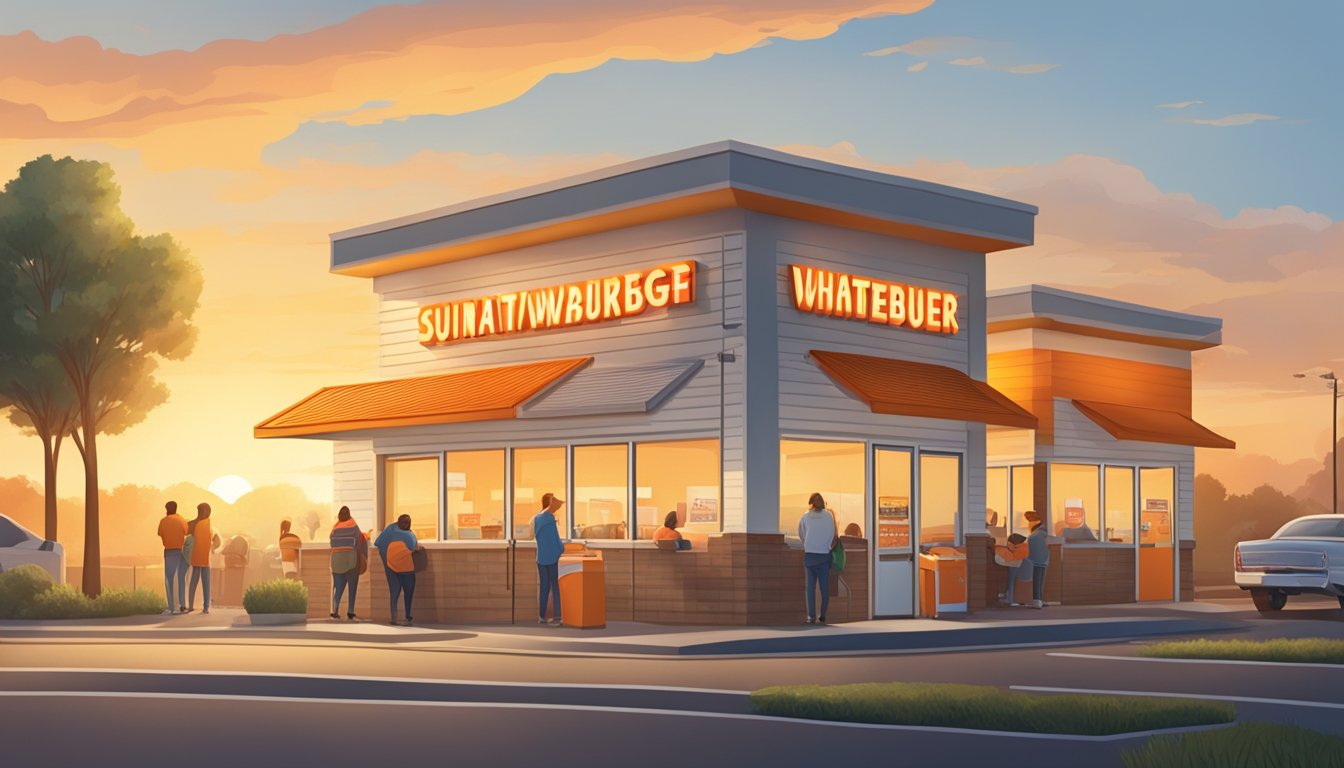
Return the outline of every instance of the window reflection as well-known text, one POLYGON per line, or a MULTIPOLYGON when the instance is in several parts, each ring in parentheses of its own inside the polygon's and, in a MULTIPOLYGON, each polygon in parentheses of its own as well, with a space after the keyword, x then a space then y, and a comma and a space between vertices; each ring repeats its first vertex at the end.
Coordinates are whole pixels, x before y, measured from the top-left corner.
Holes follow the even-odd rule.
POLYGON ((720 449, 718 439, 640 443, 636 445, 637 530, 635 538, 651 539, 658 528, 662 527, 668 513, 676 512, 679 531, 684 535, 705 534, 721 530, 720 484, 720 449))
POLYGON ((788 536, 797 536, 799 518, 808 510, 808 499, 815 491, 823 496, 829 508, 836 514, 839 532, 843 534, 852 524, 858 527, 861 535, 865 534, 866 501, 864 488, 865 443, 788 440, 781 440, 779 525, 781 532, 788 536))
POLYGON ((412 531, 421 542, 439 540, 439 459, 435 457, 423 458, 389 459, 385 461, 385 497, 384 518, 385 524, 396 521, 401 514, 409 514, 412 520, 412 531))
POLYGON ((629 494, 628 446, 623 444, 574 447, 574 465, 573 469, 574 497, 572 502, 575 537, 589 539, 627 539, 627 502, 629 494))
MULTIPOLYGON (((513 517, 514 539, 529 540, 533 537, 531 520, 541 509, 541 498, 547 492, 566 499, 566 449, 561 447, 515 449, 513 455, 513 497, 514 513, 513 517)), ((558 529, 566 536, 568 531, 570 509, 567 503, 556 512, 558 529)))
POLYGON ((961 486, 960 456, 922 453, 920 457, 919 519, 919 542, 921 547, 940 544, 957 545, 956 522, 960 514, 961 486))
POLYGON ((504 539, 504 450, 494 450, 446 452, 445 457, 445 483, 447 526, 444 539, 504 539))

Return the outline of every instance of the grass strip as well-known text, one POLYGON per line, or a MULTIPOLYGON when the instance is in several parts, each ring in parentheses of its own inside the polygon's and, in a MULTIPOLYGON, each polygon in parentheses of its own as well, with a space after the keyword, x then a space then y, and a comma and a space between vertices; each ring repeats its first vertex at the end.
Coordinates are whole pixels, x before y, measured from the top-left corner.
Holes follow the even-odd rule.
POLYGON ((1225 729, 1169 736, 1152 736, 1143 748, 1122 753, 1125 768, 1192 768, 1207 766, 1222 768, 1344 768, 1344 738, 1292 726, 1263 723, 1248 723, 1225 729))
POLYGON ((1139 651, 1139 656, 1159 658, 1179 658, 1329 664, 1344 664, 1344 640, 1320 638, 1308 638, 1288 639, 1281 638, 1261 641, 1239 640, 1215 640, 1203 639, 1154 643, 1143 647, 1139 651))
POLYGON ((1187 699, 1089 695, 1058 695, 1005 691, 989 686, 919 683, 862 683, 830 686, 812 685, 784 686, 764 688, 750 694, 751 705, 756 713, 773 716, 864 723, 943 727, 1079 735, 1107 735, 1168 728, 1231 723, 1235 717, 1231 704, 1187 699))

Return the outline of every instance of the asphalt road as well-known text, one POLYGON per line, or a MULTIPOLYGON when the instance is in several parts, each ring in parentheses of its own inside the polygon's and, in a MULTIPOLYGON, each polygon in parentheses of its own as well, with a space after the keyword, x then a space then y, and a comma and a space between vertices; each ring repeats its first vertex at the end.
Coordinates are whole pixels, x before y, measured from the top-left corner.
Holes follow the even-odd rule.
POLYGON ((1141 744, 1142 740, 1118 742, 1021 741, 1005 750, 1004 737, 812 725, 798 722, 732 719, 549 708, 397 706, 343 702, 336 704, 201 700, 120 700, 27 698, 0 704, 0 737, 7 745, 22 744, 41 758, 26 765, 129 767, 188 764, 194 768, 262 766, 446 765, 451 766, 637 766, 645 768, 728 765, 778 768, 813 764, 849 766, 908 765, 924 759, 946 766, 981 766, 994 754, 993 765, 1007 768, 1086 765, 1095 768, 1121 765, 1119 750, 1141 744))
MULTIPOLYGON (((205 732, 212 747, 196 765, 237 765, 239 753, 267 756, 254 764, 335 765, 388 758, 391 743, 397 756, 469 765, 617 765, 685 765, 687 761, 779 766, 847 760, 852 766, 935 758, 945 765, 1015 765, 1119 765, 1119 750, 1140 743, 1018 739, 1005 736, 823 725, 755 718, 740 692, 775 684, 883 681, 957 682, 1012 687, 1178 694, 1200 697, 1254 699, 1235 702, 1240 718, 1291 723, 1344 735, 1344 668, 1182 663, 1135 660, 1136 643, 1004 650, 815 658, 698 659, 694 657, 608 658, 489 654, 442 647, 368 646, 319 642, 303 645, 256 640, 151 641, 0 639, 0 744, 42 745, 45 764, 153 765, 192 749, 190 734, 205 732), (177 671, 168 675, 79 670, 177 671), (331 679, 333 674, 380 679, 331 679)), ((1250 625, 1240 636, 1344 637, 1338 611, 1304 605, 1250 625)))

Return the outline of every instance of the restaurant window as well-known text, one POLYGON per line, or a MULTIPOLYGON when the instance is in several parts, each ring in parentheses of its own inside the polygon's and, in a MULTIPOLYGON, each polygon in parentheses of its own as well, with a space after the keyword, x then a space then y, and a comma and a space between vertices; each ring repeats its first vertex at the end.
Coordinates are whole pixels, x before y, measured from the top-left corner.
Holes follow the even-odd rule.
POLYGON ((1162 468, 1143 468, 1139 469, 1140 503, 1140 536, 1142 544, 1150 544, 1162 547, 1171 547, 1174 540, 1175 482, 1174 468, 1169 467, 1162 468))
POLYGON ((420 541, 434 541, 439 539, 439 457, 391 459, 385 460, 385 490, 384 525, 394 523, 402 513, 410 515, 412 523, 411 530, 420 541))
POLYGON ((1030 527, 1024 516, 1026 512, 1034 510, 1035 500, 1034 490, 1035 478, 1034 467, 1030 465, 1014 466, 1011 471, 1012 479, 1012 532, 1029 535, 1030 527))
POLYGON ((445 486, 447 522, 444 539, 476 540, 504 538, 504 450, 454 451, 445 453, 445 486))
POLYGON ((1058 464, 1052 463, 1050 467, 1050 534, 1075 542, 1099 541, 1101 532, 1099 494, 1100 467, 1093 465, 1058 464))
MULTIPOLYGON (((565 500, 566 494, 566 448, 561 447, 515 449, 513 453, 513 521, 514 539, 531 540, 533 536, 531 520, 542 509, 541 498, 548 491, 565 500)), ((558 531, 567 532, 570 511, 568 503, 556 512, 558 531)))
POLYGON ((573 467, 574 499, 571 500, 575 537, 585 539, 627 539, 627 507, 629 495, 628 445, 610 445, 576 446, 573 450, 573 467))
POLYGON ((715 533, 721 530, 720 486, 720 445, 717 439, 640 443, 635 446, 637 503, 636 512, 636 539, 651 539, 669 512, 676 512, 679 530, 684 534, 700 534, 715 533))
POLYGON ((1105 506, 1104 539, 1109 542, 1132 544, 1134 540, 1133 531, 1133 523, 1135 515, 1134 469, 1129 467, 1117 467, 1107 466, 1105 470, 1104 480, 1105 506))
POLYGON ((865 444, 860 442, 836 442, 793 440, 781 440, 779 520, 780 531, 789 537, 797 537, 800 517, 808 510, 808 501, 812 493, 821 493, 829 509, 835 513, 840 535, 857 527, 859 536, 865 535, 866 498, 865 493, 865 444))
POLYGON ((961 493, 961 457, 956 455, 921 453, 919 459, 920 472, 919 485, 919 542, 921 546, 943 544, 956 546, 957 542, 957 521, 960 515, 961 493))
POLYGON ((986 531, 998 542, 1003 542, 1007 536, 1011 509, 1010 467, 989 467, 986 471, 986 510, 985 517, 986 531))

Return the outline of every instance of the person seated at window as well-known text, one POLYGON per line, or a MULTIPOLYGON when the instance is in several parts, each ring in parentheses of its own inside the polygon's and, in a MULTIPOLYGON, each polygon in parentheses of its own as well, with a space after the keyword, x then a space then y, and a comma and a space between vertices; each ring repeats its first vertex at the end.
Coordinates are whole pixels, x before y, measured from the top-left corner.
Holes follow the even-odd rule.
POLYGON ((673 510, 666 515, 663 526, 656 530, 653 536, 653 541, 661 547, 672 549, 689 549, 690 545, 677 530, 678 518, 677 512, 673 510), (669 545, 660 544, 660 542, 674 542, 669 545))
POLYGON ((844 536, 851 537, 862 538, 863 536, 860 526, 856 523, 850 522, 845 528, 843 534, 844 536))

